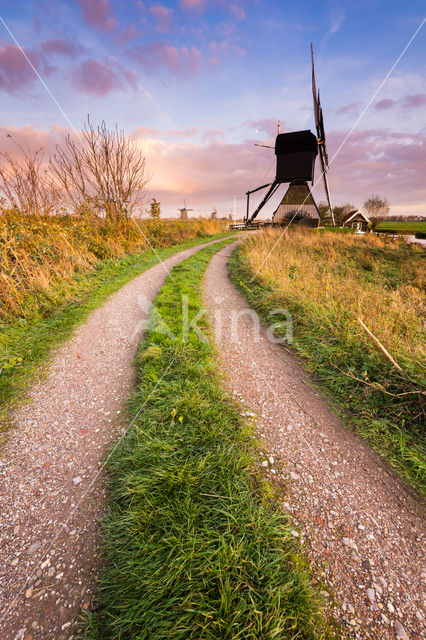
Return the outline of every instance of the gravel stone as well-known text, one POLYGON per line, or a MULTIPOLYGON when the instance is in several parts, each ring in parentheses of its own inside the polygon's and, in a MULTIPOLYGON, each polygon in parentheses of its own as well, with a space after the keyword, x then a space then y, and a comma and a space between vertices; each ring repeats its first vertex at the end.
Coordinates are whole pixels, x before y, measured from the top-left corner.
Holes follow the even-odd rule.
POLYGON ((368 589, 367 590, 367 595, 368 599, 372 605, 375 601, 375 593, 374 589, 370 588, 368 589))
POLYGON ((36 551, 40 548, 41 544, 41 540, 37 540, 33 543, 32 543, 28 549, 28 553, 32 553, 36 551))
POLYGON ((407 640, 408 636, 406 630, 398 620, 394 620, 394 629, 396 634, 396 638, 399 640, 407 640))

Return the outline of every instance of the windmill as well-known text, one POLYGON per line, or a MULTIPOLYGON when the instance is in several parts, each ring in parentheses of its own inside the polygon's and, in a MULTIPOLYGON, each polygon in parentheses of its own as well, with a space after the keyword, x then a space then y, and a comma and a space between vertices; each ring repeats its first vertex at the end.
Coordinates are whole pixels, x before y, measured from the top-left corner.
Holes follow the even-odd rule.
POLYGON ((189 211, 193 211, 193 209, 189 208, 188 209, 186 205, 186 201, 184 198, 184 207, 179 209, 178 209, 180 213, 180 219, 183 220, 188 220, 188 213, 189 211))
POLYGON ((309 219, 314 227, 319 223, 320 218, 318 210, 307 182, 313 183, 315 159, 319 152, 323 179, 327 198, 334 225, 334 216, 331 205, 330 195, 326 173, 328 166, 328 160, 322 111, 319 96, 316 88, 312 44, 311 46, 312 76, 312 87, 314 103, 314 112, 317 135, 308 130, 285 133, 280 133, 280 123, 278 129, 274 147, 277 158, 275 178, 272 182, 246 192, 247 204, 245 222, 249 224, 253 222, 260 211, 274 194, 282 183, 290 183, 287 191, 280 205, 274 214, 274 221, 294 220, 296 217, 309 219), (266 187, 267 192, 254 212, 250 216, 250 195, 266 187))

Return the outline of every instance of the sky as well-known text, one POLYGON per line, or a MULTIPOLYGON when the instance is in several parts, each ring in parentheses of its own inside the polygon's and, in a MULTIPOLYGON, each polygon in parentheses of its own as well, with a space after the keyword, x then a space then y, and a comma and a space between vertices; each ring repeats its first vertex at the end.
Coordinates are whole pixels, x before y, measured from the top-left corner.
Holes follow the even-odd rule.
MULTIPOLYGON (((358 208, 372 192, 388 198, 392 214, 426 214, 426 22, 417 33, 426 13, 424 0, 315 0, 179 0, 175 1, 125 0, 0 0, 0 151, 10 150, 9 132, 21 143, 45 150, 46 158, 71 130, 80 130, 89 114, 92 122, 122 128, 144 152, 150 179, 146 197, 160 200, 163 215, 177 215, 184 202, 198 214, 207 214, 216 208, 219 215, 233 213, 235 196, 237 217, 245 212, 245 192, 273 179, 276 158, 273 151, 254 144, 273 144, 279 119, 282 132, 314 128, 311 87, 310 42, 314 47, 317 85, 320 90, 330 159, 329 180, 333 204, 351 203, 358 208)), ((284 184, 260 217, 269 218, 285 191, 284 184)), ((318 202, 325 198, 320 180, 312 192, 318 202)))

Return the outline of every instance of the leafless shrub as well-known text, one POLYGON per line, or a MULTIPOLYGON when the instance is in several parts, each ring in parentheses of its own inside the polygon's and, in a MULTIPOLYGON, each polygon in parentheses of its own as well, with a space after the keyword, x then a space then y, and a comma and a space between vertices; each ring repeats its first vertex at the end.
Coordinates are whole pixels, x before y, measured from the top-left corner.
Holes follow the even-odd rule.
POLYGON ((55 212, 59 205, 60 199, 59 191, 53 183, 47 167, 44 163, 43 147, 33 151, 24 148, 8 134, 15 147, 19 152, 19 159, 7 153, 0 153, 0 205, 3 210, 8 210, 19 212, 24 215, 49 215, 55 212))
POLYGON ((370 218, 374 221, 386 217, 390 210, 389 201, 384 197, 382 197, 378 194, 372 194, 363 202, 363 207, 367 212, 370 218))
POLYGON ((141 150, 117 127, 112 131, 107 128, 105 122, 95 128, 88 117, 80 138, 67 135, 64 146, 57 145, 56 152, 50 159, 50 169, 58 187, 65 191, 75 211, 83 211, 90 208, 104 215, 136 215, 141 209, 145 195, 144 188, 150 178, 146 172, 145 158, 141 150))

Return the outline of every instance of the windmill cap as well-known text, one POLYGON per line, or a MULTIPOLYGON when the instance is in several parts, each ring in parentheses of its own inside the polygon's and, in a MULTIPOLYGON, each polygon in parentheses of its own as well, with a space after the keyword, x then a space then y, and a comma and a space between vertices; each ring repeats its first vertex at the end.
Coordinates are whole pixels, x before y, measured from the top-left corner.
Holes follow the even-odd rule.
POLYGON ((318 145, 316 136, 309 130, 300 131, 280 134, 277 135, 275 145, 275 155, 282 155, 305 152, 311 152, 316 156, 318 152, 318 145))

